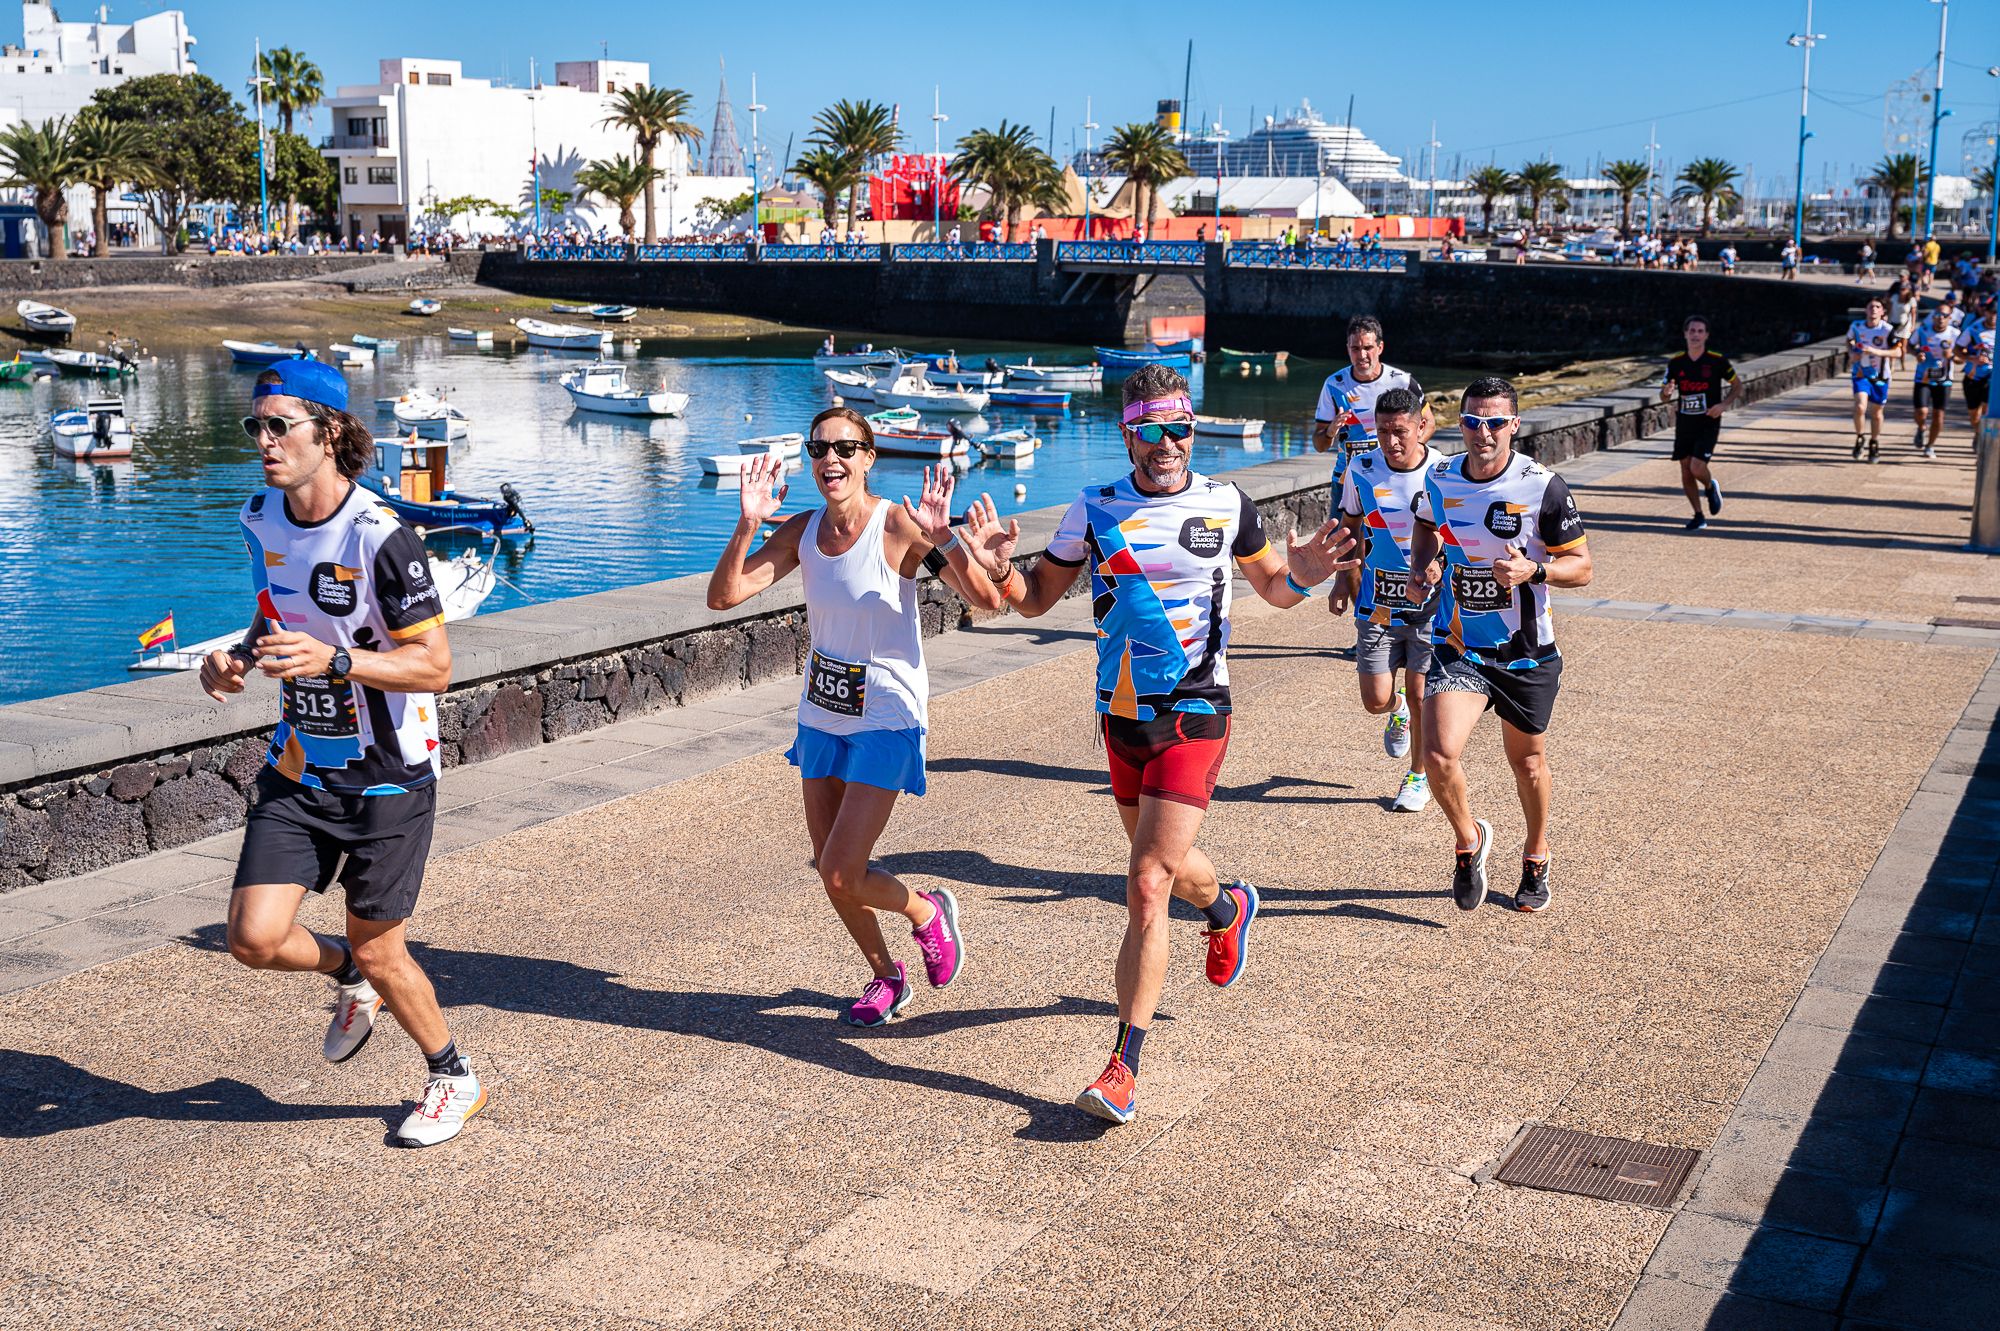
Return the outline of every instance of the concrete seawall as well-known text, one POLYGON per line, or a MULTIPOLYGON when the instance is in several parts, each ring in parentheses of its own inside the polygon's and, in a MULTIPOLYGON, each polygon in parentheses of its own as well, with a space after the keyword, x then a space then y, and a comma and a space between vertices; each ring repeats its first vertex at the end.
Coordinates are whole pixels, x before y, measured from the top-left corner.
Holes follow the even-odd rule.
POLYGON ((280 255, 249 257, 189 252, 180 256, 122 257, 108 259, 14 260, 0 264, 0 284, 10 291, 28 292, 143 285, 174 285, 195 288, 225 287, 357 273, 391 262, 391 255, 280 255))
MULTIPOLYGON (((191 674, 152 678, 0 707, 0 891, 74 875, 199 839, 241 823, 275 716, 275 686, 261 679, 227 707, 202 696, 191 674)), ((478 617, 451 629, 456 682, 439 707, 443 760, 449 766, 473 763, 798 672, 809 639, 799 584, 793 579, 734 612, 712 612, 704 604, 706 574, 689 576, 478 617)), ((1550 464, 1613 446, 1661 429, 1671 415, 1651 388, 1637 388, 1525 414, 1525 444, 1550 464)), ((1258 503, 1275 538, 1325 520, 1330 502, 1327 459, 1311 454, 1227 472, 1258 503)), ((1746 362, 1740 368, 1751 401, 1838 374, 1844 352, 1835 341, 1746 362)), ((923 591, 924 629, 933 636, 968 623, 964 604, 934 580, 923 591)), ((1024 558, 1041 549, 1061 515, 1059 506, 1020 515, 1024 558)), ((1455 448, 1455 430, 1440 431, 1441 446, 1455 448)))

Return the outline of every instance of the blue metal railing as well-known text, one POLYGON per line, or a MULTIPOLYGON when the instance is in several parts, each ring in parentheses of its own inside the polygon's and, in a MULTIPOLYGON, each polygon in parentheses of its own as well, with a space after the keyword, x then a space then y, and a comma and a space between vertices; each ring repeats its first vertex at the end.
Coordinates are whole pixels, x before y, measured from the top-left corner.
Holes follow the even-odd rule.
POLYGON ((642 261, 676 260, 687 261, 716 261, 745 260, 749 258, 749 245, 745 242, 691 243, 639 245, 637 256, 642 261))
POLYGON ((1355 251, 1343 253, 1330 247, 1307 247, 1262 243, 1243 242, 1232 245, 1226 252, 1225 263, 1231 267, 1305 268, 1368 271, 1398 271, 1407 268, 1408 256, 1403 250, 1385 249, 1371 253, 1355 251))
POLYGON ((975 242, 971 244, 929 243, 900 244, 893 247, 895 261, 937 262, 982 261, 1031 262, 1034 258, 1034 246, 1028 243, 975 242))
POLYGON ((1190 241, 1141 242, 1125 240, 1059 242, 1056 248, 1057 263, 1129 264, 1136 266, 1201 266, 1205 261, 1204 242, 1190 241))
POLYGON ((596 244, 528 246, 524 256, 530 261, 623 261, 629 257, 627 247, 621 243, 603 243, 596 244))
POLYGON ((882 258, 882 248, 879 244, 835 242, 818 244, 767 244, 762 248, 760 258, 769 261, 837 262, 878 261, 882 258))

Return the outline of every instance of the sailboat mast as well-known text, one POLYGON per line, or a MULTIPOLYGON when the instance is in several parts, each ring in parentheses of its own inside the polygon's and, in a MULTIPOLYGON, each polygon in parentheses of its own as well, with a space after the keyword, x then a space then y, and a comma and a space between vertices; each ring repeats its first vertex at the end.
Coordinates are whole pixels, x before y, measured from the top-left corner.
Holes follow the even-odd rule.
POLYGON ((1184 72, 1183 97, 1181 101, 1180 133, 1183 140, 1187 138, 1188 106, 1191 89, 1191 74, 1194 43, 1192 38, 1189 39, 1184 72))

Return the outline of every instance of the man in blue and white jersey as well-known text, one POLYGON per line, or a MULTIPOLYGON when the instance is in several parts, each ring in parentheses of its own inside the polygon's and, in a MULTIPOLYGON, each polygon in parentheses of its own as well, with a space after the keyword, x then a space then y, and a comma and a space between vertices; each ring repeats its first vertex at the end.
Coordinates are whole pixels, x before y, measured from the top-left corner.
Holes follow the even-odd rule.
POLYGON ((1924 458, 1935 458, 1935 444, 1941 431, 1954 366, 1959 356, 1959 331, 1952 325, 1952 310, 1948 304, 1939 304, 1912 335, 1909 345, 1917 360, 1913 378, 1913 402, 1916 429, 1915 446, 1924 458))
POLYGON ((1962 383, 1968 414, 1975 436, 1989 397, 1996 339, 1996 301, 1991 294, 1973 296, 1975 314, 1964 326, 1958 341, 1959 352, 1965 367, 1962 383))
MULTIPOLYGON (((1411 374, 1383 363, 1384 344, 1382 324, 1372 316, 1360 315, 1349 321, 1346 344, 1351 364, 1325 379, 1316 405, 1313 441, 1317 452, 1335 451, 1332 484, 1340 486, 1351 454, 1376 444, 1375 404, 1380 394, 1396 388, 1411 390, 1422 396, 1422 388, 1411 374)), ((1419 443, 1427 443, 1435 431, 1435 422, 1427 404, 1421 411, 1419 443)))
POLYGON ((1392 389, 1379 396, 1374 407, 1380 445, 1354 454, 1340 489, 1338 504, 1342 522, 1365 549, 1362 566, 1337 575, 1328 608, 1339 615, 1352 606, 1356 630, 1356 657, 1363 708, 1372 715, 1389 714, 1382 741, 1390 757, 1411 759, 1391 808, 1419 813, 1431 798, 1422 760, 1422 698, 1433 655, 1430 638, 1431 599, 1427 585, 1418 597, 1411 597, 1408 552, 1414 521, 1412 506, 1431 468, 1445 456, 1419 440, 1422 399, 1409 389, 1392 389), (1403 671, 1404 685, 1397 687, 1396 670, 1403 671), (1418 702, 1414 711, 1407 701, 1412 695, 1418 702))
POLYGON ((1866 446, 1870 462, 1878 460, 1882 417, 1890 386, 1889 360, 1902 354, 1894 325, 1887 319, 1885 302, 1878 297, 1868 300, 1864 319, 1851 322, 1847 333, 1853 401, 1854 441, 1852 459, 1859 461, 1866 446), (1866 417, 1866 431, 1864 435, 1864 412, 1866 417))
POLYGON ((1484 901, 1492 827, 1472 814, 1461 754, 1482 712, 1496 711, 1526 822, 1522 869, 1514 905, 1534 913, 1550 905, 1548 824, 1551 780, 1544 747, 1563 668, 1549 611, 1549 589, 1587 587, 1593 571, 1580 517, 1563 479, 1512 448, 1519 421, 1517 391, 1506 379, 1476 379, 1462 395, 1460 425, 1467 452, 1432 466, 1415 504, 1410 559, 1415 576, 1438 586, 1438 608, 1433 620, 1434 667, 1427 679, 1423 726, 1430 787, 1457 835, 1454 898, 1461 910, 1474 910, 1484 901))

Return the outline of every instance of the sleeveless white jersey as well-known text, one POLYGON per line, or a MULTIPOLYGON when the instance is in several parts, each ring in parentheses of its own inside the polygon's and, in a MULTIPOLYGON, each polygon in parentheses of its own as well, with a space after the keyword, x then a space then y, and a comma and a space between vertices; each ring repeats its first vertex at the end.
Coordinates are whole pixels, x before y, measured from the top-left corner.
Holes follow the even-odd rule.
POLYGON ((800 537, 799 558, 812 644, 798 714, 800 724, 834 735, 927 728, 927 684, 916 581, 902 577, 887 561, 883 539, 891 502, 880 498, 853 546, 838 557, 822 554, 817 543, 824 508, 810 513, 800 537))

